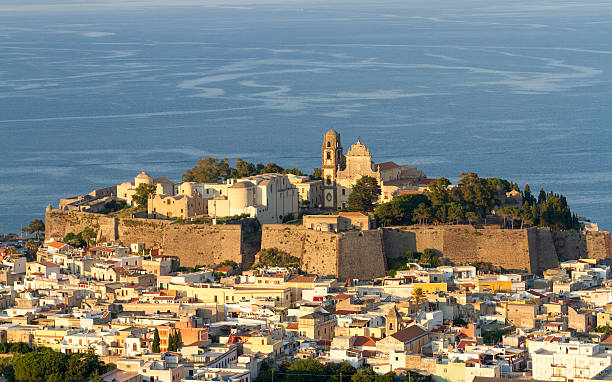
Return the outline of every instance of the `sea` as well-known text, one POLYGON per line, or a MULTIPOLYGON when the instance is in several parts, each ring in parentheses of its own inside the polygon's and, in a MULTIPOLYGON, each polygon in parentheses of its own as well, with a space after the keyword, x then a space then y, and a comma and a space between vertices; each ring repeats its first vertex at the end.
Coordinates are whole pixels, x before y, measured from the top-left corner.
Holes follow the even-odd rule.
POLYGON ((0 233, 16 232, 32 219, 43 217, 46 204, 57 207, 59 199, 131 180, 141 171, 179 181, 183 173, 202 157, 239 158, 253 162, 271 162, 309 172, 319 166, 323 132, 333 128, 340 133, 345 150, 358 139, 367 145, 377 162, 391 161, 418 167, 430 177, 445 176, 455 183, 462 172, 472 171, 483 177, 502 177, 532 188, 564 194, 575 212, 598 223, 601 229, 612 230, 612 4, 608 1, 520 0, 513 1, 469 0, 294 1, 94 0, 1 0, 0 5, 0 233))

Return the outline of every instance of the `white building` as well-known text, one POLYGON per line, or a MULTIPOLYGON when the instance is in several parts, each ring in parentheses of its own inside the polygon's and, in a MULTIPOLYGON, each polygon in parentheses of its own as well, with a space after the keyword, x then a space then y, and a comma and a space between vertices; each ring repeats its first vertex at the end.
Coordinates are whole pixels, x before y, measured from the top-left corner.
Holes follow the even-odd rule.
POLYGON ((587 343, 581 343, 577 341, 571 341, 568 343, 545 343, 536 350, 532 351, 530 346, 530 350, 532 361, 533 379, 537 380, 558 381, 567 381, 572 380, 576 382, 586 381, 594 378, 612 365, 612 355, 600 350, 599 344, 587 343))

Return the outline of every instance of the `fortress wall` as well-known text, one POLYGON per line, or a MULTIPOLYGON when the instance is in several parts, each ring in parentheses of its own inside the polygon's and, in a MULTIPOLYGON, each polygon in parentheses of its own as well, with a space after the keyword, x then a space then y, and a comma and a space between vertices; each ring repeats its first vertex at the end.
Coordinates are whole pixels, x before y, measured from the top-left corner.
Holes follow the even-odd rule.
POLYGON ((277 224, 271 224, 262 226, 262 236, 261 249, 277 248, 301 259, 304 270, 325 275, 337 275, 338 245, 338 235, 334 233, 309 230, 300 226, 277 224))
POLYGON ((74 211, 68 211, 53 210, 46 211, 45 220, 45 239, 47 240, 51 238, 60 241, 69 233, 78 233, 87 227, 91 228, 98 233, 98 237, 103 239, 112 241, 116 239, 115 218, 99 214, 93 214, 74 211))
POLYGON ((238 263, 242 263, 242 225, 221 225, 175 224, 171 221, 129 218, 114 218, 99 214, 53 210, 46 215, 46 238, 54 237, 61 240, 68 232, 79 232, 86 227, 90 227, 99 232, 98 237, 106 241, 120 240, 125 246, 134 243, 143 243, 149 248, 162 248, 164 254, 180 256, 182 266, 209 265, 217 264, 224 260, 232 260, 238 263))
POLYGON ((587 243, 585 235, 579 232, 573 231, 551 231, 552 237, 559 261, 573 260, 588 257, 587 243))
POLYGON ((416 226, 389 228, 384 230, 385 241, 385 249, 388 257, 399 257, 407 251, 416 251, 423 252, 424 249, 429 248, 440 251, 444 257, 456 264, 465 264, 477 261, 488 262, 508 269, 527 270, 531 268, 529 257, 530 253, 526 230, 476 229, 472 226, 464 225, 416 226))
POLYGON ((590 232, 586 234, 586 244, 588 256, 590 258, 603 259, 607 259, 612 258, 612 247, 611 236, 610 232, 602 231, 596 232, 590 232))
POLYGON ((531 228, 526 230, 527 234, 529 250, 529 255, 528 259, 530 266, 530 272, 535 273, 540 273, 547 269, 559 267, 559 261, 558 256, 551 231, 546 229, 531 228))
POLYGON ((370 230, 361 232, 347 232, 341 234, 339 240, 338 263, 338 278, 343 279, 353 278, 366 279, 371 279, 385 276, 387 268, 383 235, 383 230, 370 230))

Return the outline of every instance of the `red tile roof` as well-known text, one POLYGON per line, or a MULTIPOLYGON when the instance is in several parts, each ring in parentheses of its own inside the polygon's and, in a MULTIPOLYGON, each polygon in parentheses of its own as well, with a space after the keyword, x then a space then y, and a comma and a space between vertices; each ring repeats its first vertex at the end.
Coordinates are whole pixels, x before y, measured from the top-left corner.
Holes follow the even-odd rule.
POLYGON ((380 170, 387 170, 400 167, 397 164, 391 161, 387 161, 389 162, 384 162, 377 165, 377 168, 380 170))
POLYGON ((288 282, 292 282, 309 283, 316 282, 317 276, 296 275, 293 275, 286 281, 288 282))
POLYGON ((367 346, 371 347, 372 346, 376 347, 376 341, 372 338, 368 336, 357 336, 356 338, 353 346, 358 347, 356 346, 364 347, 362 346, 367 346))
POLYGON ((45 245, 58 249, 59 249, 65 246, 67 246, 67 244, 65 243, 54 241, 50 242, 45 245))

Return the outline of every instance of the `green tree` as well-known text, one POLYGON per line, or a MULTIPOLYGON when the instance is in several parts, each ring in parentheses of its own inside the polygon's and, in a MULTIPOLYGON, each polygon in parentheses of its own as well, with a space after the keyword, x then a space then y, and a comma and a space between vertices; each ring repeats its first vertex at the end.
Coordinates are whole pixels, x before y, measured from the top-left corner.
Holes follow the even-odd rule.
POLYGON ((231 177, 236 178, 240 178, 252 176, 257 174, 256 166, 252 163, 244 161, 241 159, 236 159, 236 168, 231 170, 231 177))
POLYGON ((300 176, 304 176, 304 173, 300 170, 297 168, 293 168, 289 169, 284 169, 282 172, 282 174, 291 174, 300 176))
POLYGON ((413 221, 415 222, 419 222, 419 224, 423 224, 427 222, 431 217, 431 213, 429 208, 423 203, 422 203, 414 210, 413 215, 413 221))
POLYGON ((155 328, 154 335, 152 343, 152 352, 155 353, 160 353, 160 341, 159 332, 157 328, 155 328))
POLYGON ((259 174, 272 173, 281 173, 285 170, 283 168, 274 163, 267 163, 263 168, 259 169, 259 174))
POLYGON ((148 201, 149 197, 155 194, 156 190, 156 186, 152 184, 148 184, 142 183, 136 189, 136 191, 132 198, 138 207, 143 208, 147 208, 148 201))
POLYGON ((28 256, 28 258, 32 259, 36 257, 35 256, 39 247, 39 246, 34 240, 30 239, 28 239, 25 244, 25 246, 28 256))
POLYGON ((461 204, 454 202, 453 202, 449 204, 448 213, 448 219, 452 221, 456 224, 457 224, 465 218, 466 214, 465 208, 461 204))
POLYGON ((167 351, 176 351, 175 344, 174 333, 171 331, 170 330, 168 337, 168 342, 167 351))
POLYGON ((299 268, 300 264, 300 258, 291 255, 284 251, 280 250, 277 248, 269 248, 260 250, 256 256, 259 260, 252 268, 254 269, 264 267, 275 267, 273 266, 292 268, 299 268))
POLYGON ((96 237, 96 233, 93 229, 89 227, 85 227, 81 233, 81 235, 82 239, 86 241, 88 247, 89 247, 91 239, 95 238, 96 237))
POLYGON ((312 180, 321 180, 322 178, 322 172, 321 168, 314 168, 313 170, 313 174, 310 176, 312 180))
POLYGON ((450 194, 448 187, 451 183, 447 178, 442 177, 433 181, 429 186, 426 192, 426 195, 433 205, 441 205, 449 203, 451 199, 450 194))
POLYGON ((72 232, 68 232, 65 236, 63 240, 66 243, 74 247, 76 247, 80 248, 85 246, 86 242, 82 238, 80 233, 76 234, 72 232))
POLYGON ((180 331, 177 331, 174 336, 173 340, 174 342, 173 347, 177 352, 183 345, 181 336, 180 331))
POLYGON ((230 167, 228 159, 221 159, 207 157, 199 160, 193 168, 188 170, 182 177, 184 182, 218 183, 224 181, 230 176, 230 167))
POLYGON ((381 189, 376 179, 369 176, 363 176, 354 184, 348 199, 348 209, 354 211, 372 211, 373 209, 374 203, 378 198, 381 193, 381 189))
POLYGON ((40 234, 45 231, 45 225, 41 219, 34 219, 29 223, 28 228, 30 234, 34 234, 37 239, 40 239, 40 234))
POLYGON ((309 357, 309 359, 299 360, 290 364, 287 368, 285 379, 288 381, 303 382, 317 381, 324 382, 329 378, 326 374, 324 366, 317 360, 309 357))

